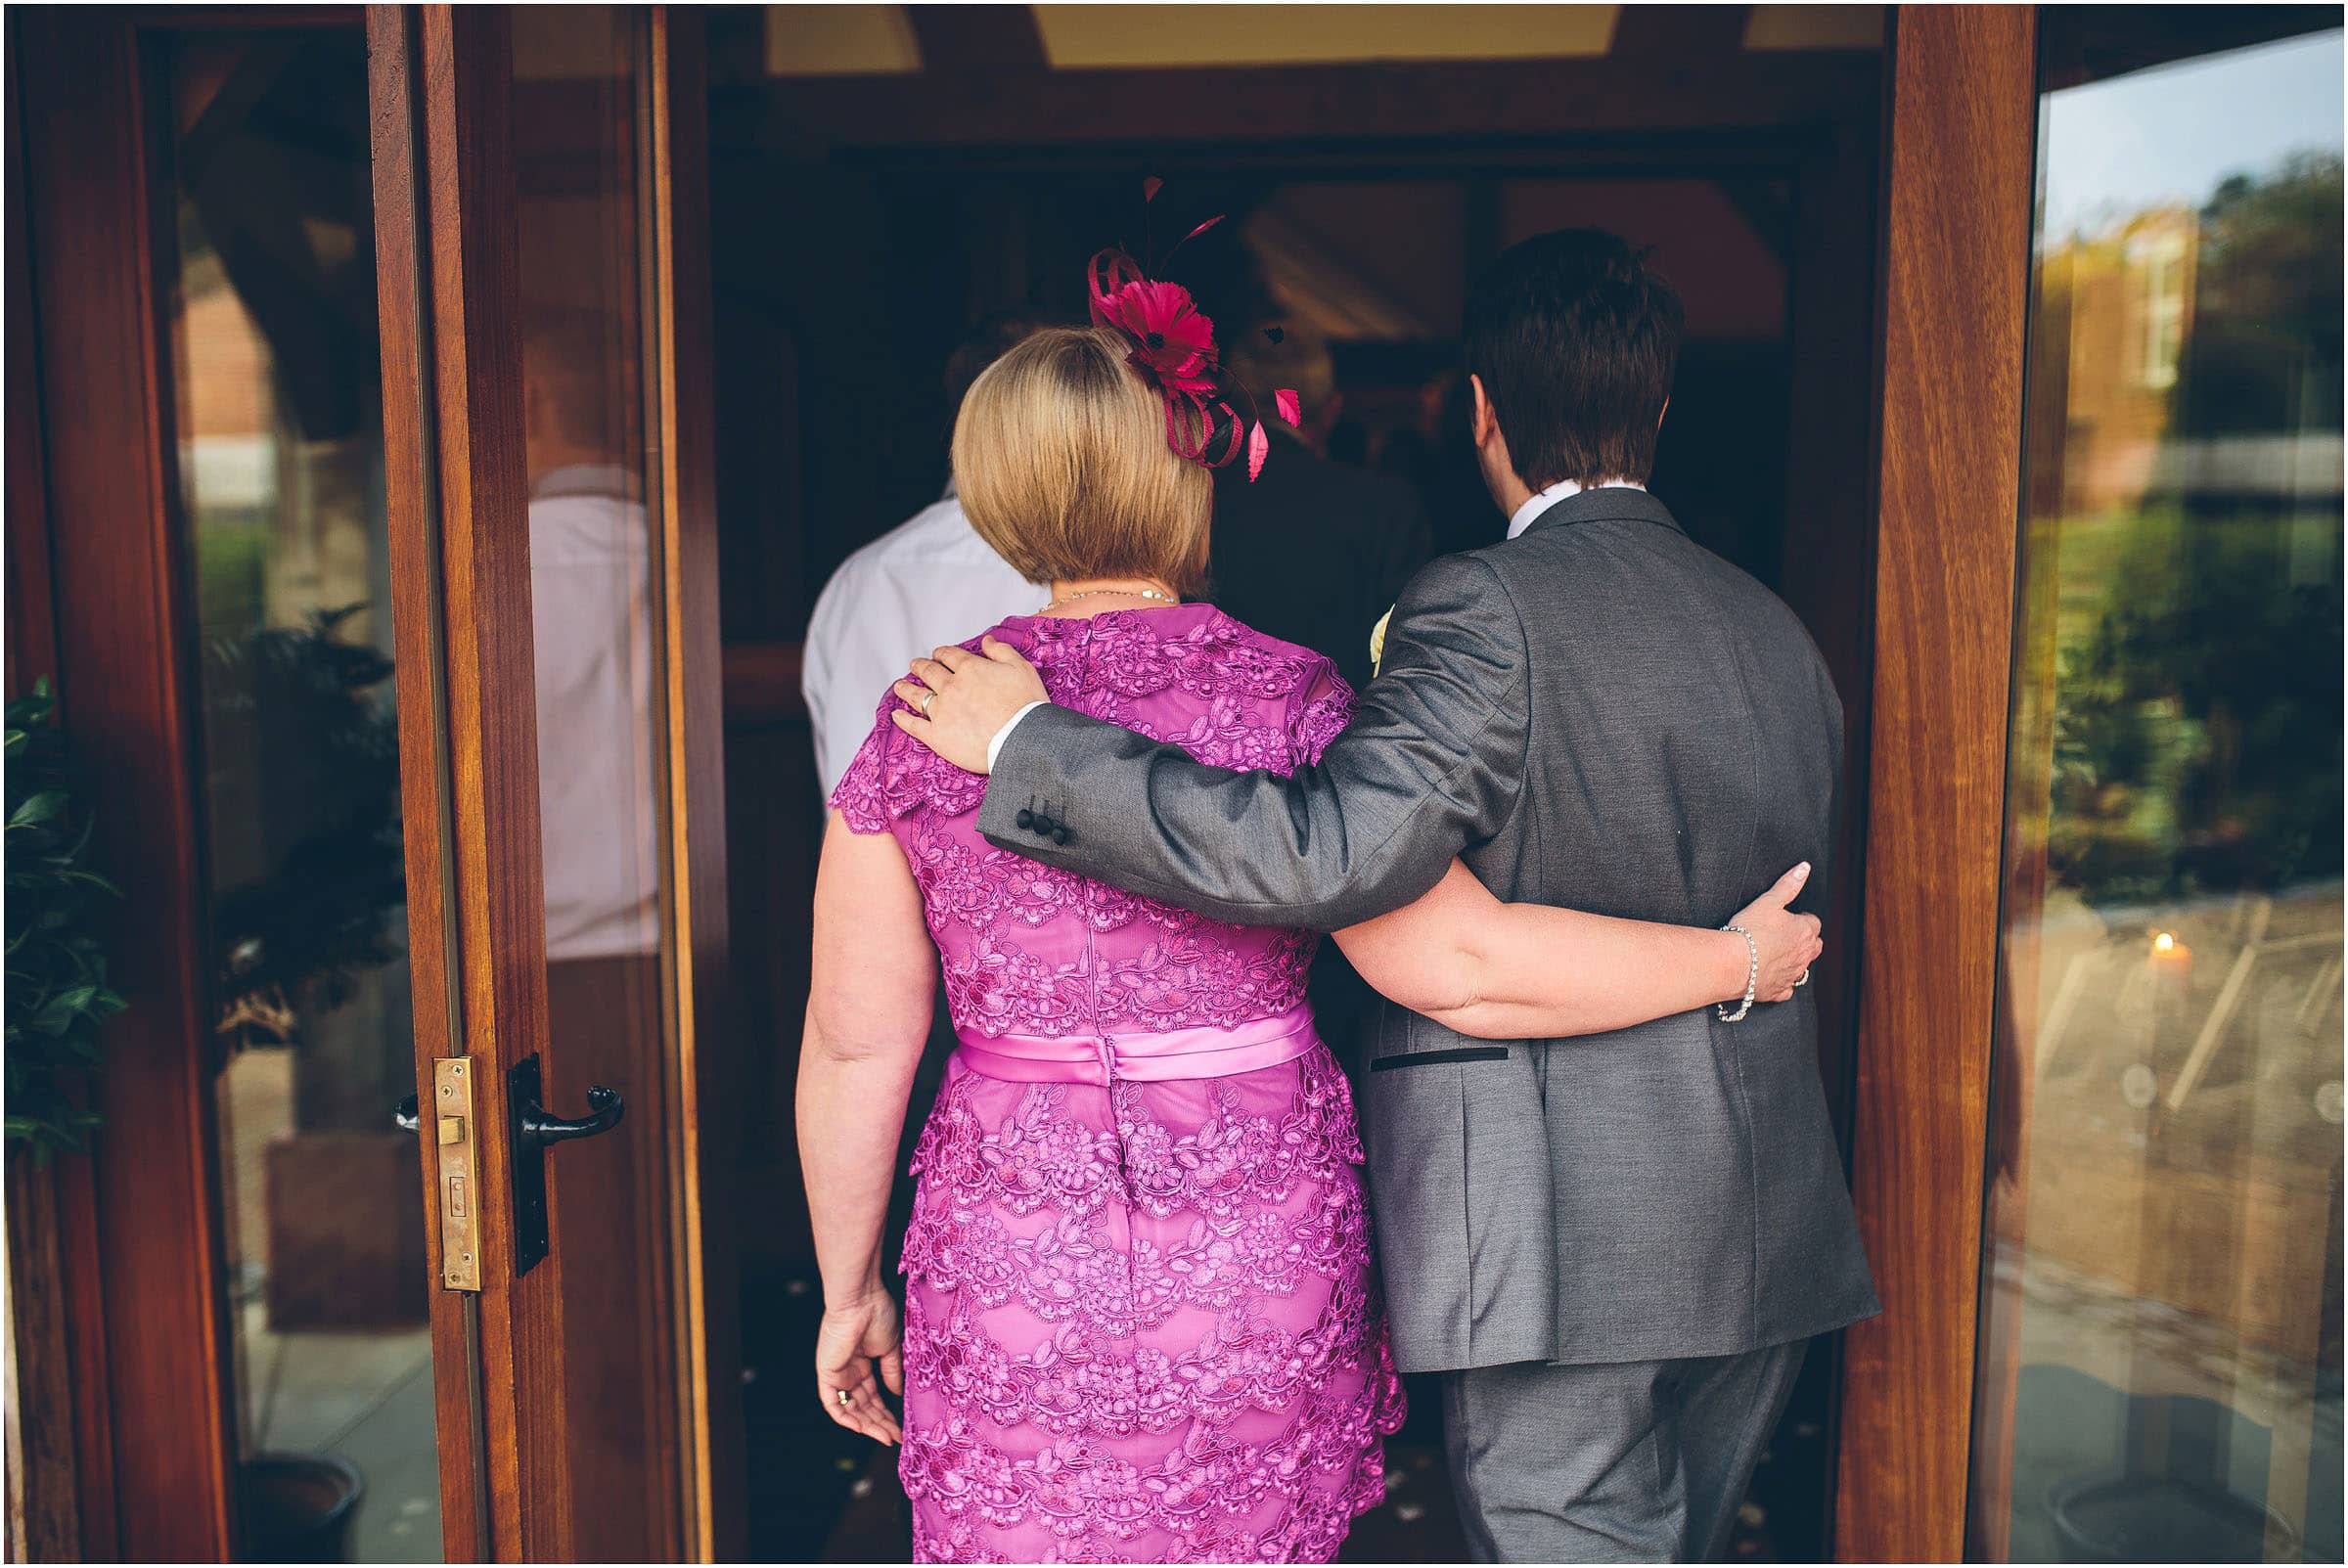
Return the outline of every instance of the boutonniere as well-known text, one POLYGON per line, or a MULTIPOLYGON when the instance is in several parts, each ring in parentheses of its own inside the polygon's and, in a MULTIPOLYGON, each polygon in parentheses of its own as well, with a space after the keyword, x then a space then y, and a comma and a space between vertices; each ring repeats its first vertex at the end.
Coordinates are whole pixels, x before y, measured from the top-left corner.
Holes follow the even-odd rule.
POLYGON ((1379 617, 1370 633, 1370 650, 1374 676, 1379 673, 1385 637, 1392 610, 1391 605, 1388 611, 1379 617))

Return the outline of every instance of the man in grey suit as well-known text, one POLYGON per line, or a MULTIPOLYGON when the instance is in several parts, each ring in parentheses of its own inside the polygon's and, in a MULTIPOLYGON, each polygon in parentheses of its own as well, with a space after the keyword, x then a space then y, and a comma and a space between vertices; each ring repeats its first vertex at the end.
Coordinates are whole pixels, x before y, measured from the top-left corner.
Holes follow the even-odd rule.
MULTIPOLYGON (((1651 920, 1718 924, 1787 864, 1828 864, 1840 762, 1842 714, 1826 668, 1793 613, 1753 580, 1692 542, 1645 484, 1682 328, 1677 296, 1620 239, 1585 229, 1540 236, 1502 255, 1469 297, 1465 334, 1479 454, 1492 494, 1513 518, 1507 542, 1435 561, 1412 580, 1391 616, 1380 672, 1319 765, 1289 779, 1198 766, 1181 750, 1045 703, 1033 672, 1008 648, 916 662, 934 697, 906 727, 962 767, 993 770, 978 826, 999 846, 1227 920, 1337 929, 1400 908, 1432 886, 1457 855, 1499 896, 1651 920)), ((1789 1005, 1683 1014, 1594 1039, 1495 1045, 1388 1007, 1374 1036, 1365 1116, 1376 1232, 1399 1364, 1443 1378, 1452 1468, 1473 1550, 1486 1561, 1717 1558, 1810 1337, 1877 1312, 1815 1063, 1816 1008, 1805 990, 1789 1005)))

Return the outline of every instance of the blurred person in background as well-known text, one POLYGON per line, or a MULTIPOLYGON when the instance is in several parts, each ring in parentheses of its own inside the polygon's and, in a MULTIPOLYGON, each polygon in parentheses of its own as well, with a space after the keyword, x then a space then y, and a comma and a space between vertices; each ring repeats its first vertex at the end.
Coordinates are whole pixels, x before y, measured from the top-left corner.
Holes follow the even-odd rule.
MULTIPOLYGON (((1050 596, 1010 567, 971 527, 950 478, 942 498, 848 557, 829 580, 812 610, 805 645, 801 687, 809 712, 821 790, 828 796, 873 726, 875 697, 903 670, 907 657, 933 647, 956 642, 1010 615, 1032 609, 1050 596)), ((983 370, 1046 323, 1023 312, 996 312, 980 319, 950 355, 944 376, 950 405, 956 407, 983 370)))
MULTIPOLYGON (((1253 330, 1236 337, 1226 360, 1238 381, 1256 388, 1293 387, 1302 401, 1302 420, 1293 431, 1278 418, 1265 421, 1276 446, 1257 480, 1250 484, 1242 462, 1216 470, 1210 575, 1215 603, 1238 620, 1329 656, 1356 690, 1371 679, 1370 631, 1433 553, 1427 522, 1411 484, 1328 460, 1325 443, 1344 416, 1328 345, 1292 331, 1277 345, 1253 330)), ((1377 1000, 1335 944, 1322 944, 1309 976, 1309 994, 1325 1039, 1348 1068, 1359 1064, 1377 1000)))
POLYGON ((1343 406, 1328 345, 1294 331, 1276 343, 1254 330, 1235 336, 1224 362, 1236 381, 1255 388, 1294 388, 1302 401, 1302 420, 1295 430, 1264 410, 1275 450, 1258 479, 1250 484, 1243 462, 1216 470, 1210 574, 1215 602, 1238 620, 1331 657, 1348 682, 1359 688, 1371 678, 1369 633, 1413 574, 1432 556, 1431 536, 1418 495, 1408 483, 1330 461, 1327 440, 1342 420, 1343 406))
POLYGON ((1430 377, 1420 388, 1418 418, 1388 433, 1377 455, 1377 469, 1412 484, 1429 521, 1433 554, 1444 556, 1493 543, 1489 499, 1470 433, 1471 404, 1468 381, 1455 364, 1430 377))

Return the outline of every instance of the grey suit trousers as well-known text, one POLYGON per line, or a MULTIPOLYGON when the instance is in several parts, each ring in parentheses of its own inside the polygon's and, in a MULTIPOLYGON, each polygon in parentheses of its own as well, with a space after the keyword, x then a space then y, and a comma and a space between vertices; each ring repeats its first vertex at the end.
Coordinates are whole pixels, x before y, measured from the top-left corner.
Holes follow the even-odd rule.
POLYGON ((1764 1447, 1784 1411, 1808 1342, 1797 1340, 1731 1356, 1607 1364, 1523 1363, 1447 1372, 1443 1377, 1450 1467, 1471 1556, 1480 1563, 1717 1561, 1727 1552, 1736 1514, 1764 1447))

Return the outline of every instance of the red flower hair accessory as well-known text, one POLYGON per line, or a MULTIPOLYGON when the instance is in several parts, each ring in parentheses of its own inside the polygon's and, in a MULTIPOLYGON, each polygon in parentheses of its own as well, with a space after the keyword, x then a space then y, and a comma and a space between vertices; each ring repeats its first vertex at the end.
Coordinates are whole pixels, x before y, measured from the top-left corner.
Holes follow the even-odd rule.
MULTIPOLYGON (((1087 266, 1088 292, 1094 325, 1118 331, 1132 342, 1127 362, 1153 381, 1163 395, 1168 445, 1180 457, 1213 470, 1234 462, 1244 443, 1250 483, 1259 475, 1270 450, 1260 414, 1250 422, 1238 415, 1225 388, 1213 326, 1184 286, 1151 280, 1127 252, 1113 247, 1096 253, 1087 266)), ((1276 410, 1292 427, 1300 422, 1300 403, 1294 390, 1281 389, 1275 393, 1276 410)), ((1182 244, 1223 221, 1220 214, 1191 229, 1182 244)), ((1160 181, 1145 181, 1145 203, 1154 197, 1160 181)), ((1255 399, 1242 387, 1252 412, 1255 399)))

